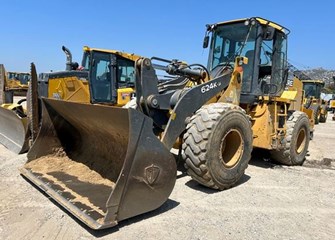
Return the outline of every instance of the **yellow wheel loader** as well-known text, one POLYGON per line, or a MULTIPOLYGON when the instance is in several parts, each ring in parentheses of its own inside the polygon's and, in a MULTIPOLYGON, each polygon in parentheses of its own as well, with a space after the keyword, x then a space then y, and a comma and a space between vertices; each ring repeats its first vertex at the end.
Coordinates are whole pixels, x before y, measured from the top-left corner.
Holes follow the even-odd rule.
POLYGON ((7 86, 9 90, 14 91, 15 91, 14 95, 23 95, 23 97, 28 89, 28 84, 30 80, 30 73, 20 72, 7 72, 7 86))
MULTIPOLYGON (((255 17, 207 25, 207 35, 204 40, 204 47, 207 47, 211 36, 208 64, 208 69, 199 64, 187 65, 175 60, 170 61, 159 58, 139 58, 135 64, 135 81, 136 105, 131 108, 120 108, 112 106, 111 93, 116 91, 115 81, 109 77, 108 89, 101 88, 97 72, 91 67, 90 76, 91 104, 86 104, 42 98, 43 107, 41 129, 27 156, 28 160, 21 170, 22 174, 76 217, 93 229, 100 229, 114 226, 120 221, 156 209, 166 201, 174 186, 176 178, 176 162, 170 151, 172 147, 178 147, 188 173, 194 180, 207 187, 221 190, 234 186, 240 179, 248 165, 253 147, 268 149, 277 161, 289 165, 302 165, 309 145, 310 126, 308 116, 303 112, 290 107, 295 101, 297 94, 285 98, 284 90, 287 82, 287 36, 289 32, 285 27, 265 19, 255 17), (165 81, 159 81, 155 69, 164 70, 175 77, 165 81)), ((107 65, 111 72, 113 65, 111 60, 107 65)))
POLYGON ((330 101, 329 99, 329 108, 332 113, 335 113, 335 99, 331 99, 330 101))
MULTIPOLYGON (((90 103, 90 92, 88 80, 89 78, 89 70, 92 62, 94 66, 93 71, 97 72, 98 82, 95 86, 101 88, 101 91, 105 91, 104 94, 109 94, 112 105, 118 106, 122 106, 129 102, 134 92, 134 62, 139 56, 114 50, 109 50, 85 47, 83 49, 83 55, 82 66, 72 61, 72 53, 63 45, 62 49, 65 53, 67 58, 65 71, 61 71, 46 73, 41 73, 38 79, 35 73, 30 85, 30 88, 27 95, 27 111, 21 104, 23 101, 13 104, 7 104, 13 102, 13 95, 8 93, 8 87, 4 86, 2 93, 3 100, 6 104, 0 108, 0 118, 1 122, 0 129, 0 143, 12 151, 18 153, 26 152, 29 148, 29 142, 36 135, 38 131, 41 112, 39 98, 43 97, 75 102, 90 103), (116 88, 115 92, 108 92, 109 86, 107 86, 107 78, 111 78, 116 79, 115 83, 116 88), (113 61, 114 65, 111 73, 107 71, 109 69, 105 62, 110 59, 113 61), (32 114, 33 111, 39 114, 32 114)), ((1 72, 5 72, 3 68, 1 72)))
POLYGON ((302 81, 296 76, 290 76, 290 72, 289 75, 289 79, 286 88, 281 97, 284 98, 293 100, 292 101, 291 105, 290 103, 289 111, 299 111, 303 112, 308 116, 310 128, 310 140, 312 140, 314 135, 314 129, 315 123, 314 114, 314 110, 306 107, 304 103, 305 103, 306 99, 304 94, 305 94, 302 81))
POLYGON ((314 112, 314 118, 315 124, 322 123, 326 122, 328 114, 327 107, 327 102, 321 98, 321 91, 325 84, 324 81, 320 80, 314 80, 311 79, 307 80, 302 80, 303 85, 304 87, 305 97, 304 102, 305 108, 312 109, 314 112))
POLYGON ((0 75, 1 95, 0 104, 5 104, 13 103, 14 97, 15 96, 25 96, 26 93, 28 89, 28 84, 30 80, 30 73, 20 72, 15 72, 9 71, 7 72, 3 64, 0 64, 0 75))

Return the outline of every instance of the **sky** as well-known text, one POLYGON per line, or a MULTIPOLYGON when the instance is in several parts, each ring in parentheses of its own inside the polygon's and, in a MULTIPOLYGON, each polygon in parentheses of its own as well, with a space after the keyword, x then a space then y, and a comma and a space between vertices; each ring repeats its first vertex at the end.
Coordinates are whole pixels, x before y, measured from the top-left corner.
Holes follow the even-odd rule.
POLYGON ((1 25, 0 50, 0 61, 8 71, 29 71, 31 62, 35 62, 38 72, 65 70, 65 56, 61 49, 63 45, 70 49, 73 55, 73 60, 81 62, 83 46, 119 50, 147 57, 155 56, 167 59, 177 59, 185 61, 190 64, 194 63, 207 64, 208 51, 202 47, 206 24, 257 16, 271 20, 280 24, 291 30, 288 42, 288 60, 299 69, 306 69, 320 67, 327 69, 335 69, 335 19, 334 15, 335 1, 329 0, 310 1, 294 0, 267 1, 255 0, 246 1, 242 0, 236 1, 214 0, 171 0, 159 1, 145 0, 137 1, 125 0, 119 1, 115 0, 75 1, 71 0, 43 1, 1 0, 1 8, 0 21, 1 25))

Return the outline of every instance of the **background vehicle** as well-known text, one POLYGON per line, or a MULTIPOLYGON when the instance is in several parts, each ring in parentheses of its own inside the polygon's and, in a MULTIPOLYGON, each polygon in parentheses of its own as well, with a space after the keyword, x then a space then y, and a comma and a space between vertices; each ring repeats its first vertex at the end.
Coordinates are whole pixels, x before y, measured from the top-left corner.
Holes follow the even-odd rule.
POLYGON ((329 106, 333 114, 334 112, 335 114, 335 99, 333 99, 329 101, 329 106))
MULTIPOLYGON (((5 105, 0 110, 0 117, 1 121, 0 132, 0 143, 14 152, 19 153, 26 152, 29 148, 29 141, 36 136, 39 128, 39 123, 41 116, 40 102, 39 98, 43 97, 85 103, 90 103, 89 74, 88 70, 92 67, 91 72, 95 74, 92 80, 100 91, 99 93, 108 96, 112 105, 118 106, 122 106, 129 102, 134 91, 134 62, 139 56, 114 50, 109 50, 85 47, 83 49, 83 54, 82 67, 78 70, 79 64, 72 61, 72 54, 65 46, 61 47, 67 56, 66 69, 67 70, 47 73, 41 73, 38 78, 34 78, 30 87, 27 104, 28 111, 21 104, 24 100, 12 105, 13 97, 11 94, 11 101, 5 105), (114 86, 108 85, 108 78, 116 79, 114 86), (113 66, 110 73, 107 63, 113 61, 113 66)), ((95 100, 97 103, 101 96, 97 96, 95 100)), ((7 91, 3 91, 3 96, 6 96, 7 91)))
MULTIPOLYGON (((307 115, 301 109, 301 96, 298 95, 299 89, 284 92, 287 82, 287 36, 289 31, 284 27, 271 21, 256 17, 208 25, 203 47, 208 47, 209 35, 212 35, 207 69, 199 64, 185 65, 178 61, 170 61, 159 58, 151 59, 165 62, 166 66, 155 64, 148 58, 139 58, 135 64, 135 74, 136 104, 135 108, 123 108, 113 107, 112 94, 107 93, 100 86, 96 71, 90 71, 90 79, 91 102, 99 104, 85 104, 42 98, 43 111, 41 131, 27 155, 28 161, 21 170, 22 174, 91 228, 98 229, 114 226, 121 220, 156 209, 165 202, 173 189, 176 177, 176 163, 170 151, 173 146, 179 148, 179 152, 184 161, 188 174, 202 185, 221 190, 231 187, 240 179, 248 165, 253 147, 263 148, 271 151, 273 158, 286 165, 301 165, 304 161, 310 138, 310 123, 307 115), (163 83, 158 80, 155 68, 165 71, 177 77, 163 83), (298 99, 300 104, 290 108, 298 99)), ((117 89, 112 78, 108 78, 112 93, 117 89)), ((108 68, 112 68, 113 64, 107 64, 108 68)))
POLYGON ((326 121, 328 113, 327 108, 327 102, 321 98, 321 91, 325 84, 324 81, 320 80, 314 80, 310 79, 308 80, 302 80, 302 81, 304 88, 305 94, 305 98, 304 103, 306 108, 313 109, 314 113, 314 116, 315 124, 327 122, 326 121))
POLYGON ((7 72, 3 64, 0 64, 0 87, 1 89, 0 104, 6 104, 13 103, 13 98, 14 96, 18 96, 25 95, 28 89, 28 84, 30 80, 30 73, 18 72, 7 72))

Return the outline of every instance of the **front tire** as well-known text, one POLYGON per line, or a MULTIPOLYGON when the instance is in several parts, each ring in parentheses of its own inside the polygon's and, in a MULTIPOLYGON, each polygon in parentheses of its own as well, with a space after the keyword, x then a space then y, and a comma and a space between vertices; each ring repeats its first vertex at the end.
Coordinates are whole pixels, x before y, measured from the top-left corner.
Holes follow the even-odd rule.
POLYGON ((309 120, 306 114, 299 111, 294 111, 287 121, 287 128, 285 140, 285 145, 284 149, 279 150, 272 150, 271 153, 272 158, 278 162, 289 166, 296 165, 302 165, 305 160, 309 144, 310 138, 310 133, 309 120))
POLYGON ((184 134, 183 153, 183 157, 188 174, 195 180, 201 184, 210 188, 223 190, 232 187, 241 177, 244 173, 250 159, 252 150, 252 135, 251 124, 248 117, 240 107, 232 104, 222 103, 213 103, 202 107, 192 116, 184 134))

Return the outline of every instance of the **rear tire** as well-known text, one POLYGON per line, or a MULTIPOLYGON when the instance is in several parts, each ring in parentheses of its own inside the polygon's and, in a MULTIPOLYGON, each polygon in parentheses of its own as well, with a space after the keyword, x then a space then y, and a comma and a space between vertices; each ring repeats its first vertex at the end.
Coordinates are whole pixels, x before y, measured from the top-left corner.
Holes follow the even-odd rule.
POLYGON ((306 114, 299 111, 294 111, 287 121, 287 130, 285 140, 285 148, 281 150, 272 150, 271 153, 272 158, 278 162, 289 166, 296 165, 302 165, 305 160, 309 144, 310 138, 310 133, 309 120, 306 114))
POLYGON ((311 109, 313 110, 314 123, 316 124, 319 124, 319 118, 321 109, 320 108, 318 105, 312 105, 308 108, 311 109))
POLYGON ((241 177, 244 173, 250 159, 252 150, 252 135, 251 124, 248 117, 240 107, 232 104, 220 103, 213 103, 202 107, 192 116, 184 134, 183 153, 183 157, 188 174, 195 180, 201 184, 210 188, 223 190, 232 187, 241 177))
POLYGON ((327 109, 325 105, 322 105, 321 108, 322 110, 320 114, 319 122, 321 123, 325 123, 327 119, 328 113, 327 109))
POLYGON ((320 123, 325 123, 326 122, 327 116, 323 114, 321 114, 319 120, 320 123))

